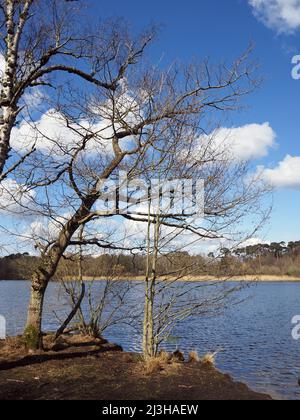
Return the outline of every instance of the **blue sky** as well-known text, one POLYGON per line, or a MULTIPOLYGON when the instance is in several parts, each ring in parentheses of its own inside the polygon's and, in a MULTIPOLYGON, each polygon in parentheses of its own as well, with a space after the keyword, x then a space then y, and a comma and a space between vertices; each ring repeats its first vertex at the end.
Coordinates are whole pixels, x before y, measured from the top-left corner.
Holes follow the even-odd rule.
MULTIPOLYGON (((232 59, 244 51, 250 41, 255 44, 254 56, 260 63, 260 72, 264 79, 264 83, 256 93, 247 99, 248 109, 232 116, 232 125, 239 126, 255 123, 260 124, 268 122, 276 134, 276 146, 269 149, 268 155, 256 160, 255 164, 274 169, 288 156, 300 157, 300 145, 298 139, 300 128, 299 108, 300 90, 300 81, 293 80, 291 76, 292 66, 291 61, 293 56, 300 53, 300 2, 289 0, 188 0, 184 2, 177 0, 155 0, 146 3, 135 0, 109 2, 100 0, 89 0, 95 17, 95 6, 101 18, 119 16, 124 17, 129 23, 133 30, 139 30, 152 23, 160 24, 161 28, 158 38, 151 50, 151 58, 157 62, 161 59, 163 65, 178 59, 186 62, 196 57, 201 58, 209 56, 215 62, 224 59, 232 59)), ((295 240, 300 238, 300 220, 298 213, 300 206, 300 182, 298 170, 293 183, 285 182, 277 188, 274 197, 274 211, 264 239, 273 240, 295 240)), ((292 166, 285 165, 285 171, 292 171, 300 160, 292 166)))
MULTIPOLYGON (((292 78, 292 58, 300 53, 300 0, 188 0, 184 2, 177 0, 154 0, 150 3, 143 3, 133 0, 108 2, 103 0, 85 0, 87 15, 91 24, 98 20, 117 17, 123 17, 132 31, 137 33, 154 24, 160 27, 159 33, 148 54, 151 62, 166 68, 177 59, 187 64, 196 59, 200 61, 208 57, 214 63, 226 60, 230 62, 238 57, 246 50, 250 43, 254 44, 253 60, 260 62, 259 74, 265 79, 260 88, 253 94, 246 98, 246 109, 231 114, 228 120, 223 121, 223 126, 215 138, 233 140, 232 149, 239 159, 250 159, 254 170, 258 168, 266 179, 274 184, 274 209, 269 223, 253 241, 288 241, 300 239, 300 219, 298 215, 300 204, 300 148, 298 140, 298 133, 300 129, 298 99, 300 99, 300 67, 298 81, 292 78)), ((68 141, 69 136, 46 111, 46 106, 39 110, 36 123, 41 133, 56 137, 56 131, 61 133, 68 141)), ((27 124, 21 124, 13 129, 12 148, 18 150, 30 141, 27 124)), ((4 216, 3 222, 9 230, 17 229, 21 233, 28 232, 28 220, 24 221, 4 216)), ((19 242, 7 235, 7 250, 14 252, 16 247, 26 248, 27 244, 23 241, 19 242)), ((9 179, 7 189, 13 191, 14 185, 9 179)), ((33 220, 34 229, 38 221, 33 220)), ((47 147, 47 140, 43 146, 47 147)))

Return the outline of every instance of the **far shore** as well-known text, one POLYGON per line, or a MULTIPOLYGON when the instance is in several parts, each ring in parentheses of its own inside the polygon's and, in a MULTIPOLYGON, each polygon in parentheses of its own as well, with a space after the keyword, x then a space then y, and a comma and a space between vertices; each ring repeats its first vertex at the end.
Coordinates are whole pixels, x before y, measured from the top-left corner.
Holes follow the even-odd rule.
MULTIPOLYGON (((246 275, 222 277, 218 277, 206 275, 201 276, 185 276, 178 278, 170 276, 166 277, 158 277, 156 281, 181 282, 222 282, 226 281, 237 282, 260 282, 264 283, 277 282, 300 282, 300 277, 293 277, 286 275, 246 275)), ((83 281, 89 282, 94 281, 98 281, 98 282, 110 280, 113 281, 130 281, 141 282, 145 280, 145 276, 126 276, 110 278, 109 279, 89 276, 84 276, 83 281)), ((0 279, 0 281, 24 281, 24 279, 0 279)), ((72 281, 77 280, 73 277, 66 277, 62 279, 65 281, 72 281)), ((60 282, 60 279, 53 279, 52 282, 60 282)), ((25 281, 29 281, 31 279, 25 279, 25 281)))
MULTIPOLYGON (((238 282, 242 281, 249 282, 300 282, 300 277, 283 276, 267 275, 248 275, 242 276, 220 277, 209 276, 202 275, 204 276, 185 276, 178 279, 174 277, 170 276, 166 277, 158 277, 157 281, 167 281, 172 282, 176 281, 183 282, 210 282, 217 281, 221 282, 228 281, 238 282)), ((117 281, 134 281, 141 282, 145 280, 145 276, 122 276, 122 277, 110 279, 117 281)), ((86 276, 82 279, 85 281, 105 281, 106 279, 97 278, 86 276)), ((70 281, 75 280, 69 277, 63 280, 70 281)))

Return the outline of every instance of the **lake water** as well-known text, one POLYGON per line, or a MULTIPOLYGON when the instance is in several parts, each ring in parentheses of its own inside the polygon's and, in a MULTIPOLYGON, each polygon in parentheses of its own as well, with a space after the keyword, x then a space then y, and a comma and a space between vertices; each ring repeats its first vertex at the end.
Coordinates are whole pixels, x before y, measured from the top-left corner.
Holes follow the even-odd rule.
MULTIPOLYGON (((295 341, 292 337, 292 318, 296 315, 300 315, 300 283, 261 283, 241 292, 242 297, 248 298, 241 304, 233 307, 217 317, 196 317, 182 322, 173 333, 173 341, 163 346, 172 351, 177 347, 187 352, 196 348, 200 354, 221 349, 217 357, 217 367, 233 376, 236 380, 240 380, 246 383, 255 390, 267 392, 277 398, 290 399, 300 399, 300 388, 297 383, 300 376, 300 341, 295 341)), ((26 307, 29 296, 29 282, 0 281, 0 313, 7 319, 7 331, 9 335, 14 335, 22 332, 26 316, 26 307)), ((51 283, 47 291, 43 330, 55 330, 60 323, 54 314, 60 316, 67 311, 59 297, 60 285, 51 283)), ((123 324, 114 326, 106 331, 105 337, 110 340, 122 345, 125 351, 140 351, 140 333, 138 329, 134 329, 129 325, 123 324)), ((136 300, 138 304, 142 304, 142 295, 136 290, 131 298, 136 300)), ((101 288, 101 281, 93 287, 101 288)))

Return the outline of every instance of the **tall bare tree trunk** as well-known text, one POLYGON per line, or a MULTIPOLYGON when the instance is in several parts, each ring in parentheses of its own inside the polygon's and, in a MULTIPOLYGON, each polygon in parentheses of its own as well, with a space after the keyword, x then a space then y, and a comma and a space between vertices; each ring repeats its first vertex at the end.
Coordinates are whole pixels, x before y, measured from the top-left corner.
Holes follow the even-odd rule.
POLYGON ((145 285, 145 298, 144 309, 143 332, 142 347, 144 358, 148 358, 148 320, 149 312, 148 314, 149 298, 149 287, 150 265, 150 260, 151 244, 150 240, 151 232, 150 209, 150 205, 148 202, 148 212, 147 235, 147 257, 146 262, 145 285))
POLYGON ((153 282, 152 278, 149 282, 149 279, 146 284, 145 302, 144 309, 143 335, 143 355, 145 359, 148 359, 155 356, 154 334, 153 311, 153 294, 150 292, 153 287, 153 282))
POLYGON ((7 16, 6 21, 6 27, 7 31, 6 42, 7 49, 6 50, 5 65, 4 74, 2 80, 1 98, 0 133, 0 177, 3 173, 5 164, 9 154, 11 132, 16 120, 17 109, 13 109, 12 102, 13 104, 13 96, 14 86, 16 82, 17 57, 18 39, 16 36, 16 31, 14 19, 14 3, 12 0, 8 0, 6 4, 6 12, 7 16))
POLYGON ((28 312, 27 322, 24 334, 25 341, 27 348, 34 350, 43 348, 42 341, 42 321, 44 297, 49 282, 55 273, 58 265, 72 237, 79 227, 81 218, 85 216, 87 210, 83 205, 74 216, 64 227, 61 232, 57 241, 45 255, 43 255, 40 265, 33 275, 31 283, 31 294, 28 312))
POLYGON ((145 360, 155 356, 156 352, 154 324, 154 309, 155 291, 157 276, 157 264, 159 240, 159 233, 160 229, 159 220, 159 216, 157 216, 156 220, 154 236, 154 242, 153 251, 151 254, 151 242, 150 238, 151 230, 150 207, 149 205, 147 240, 147 266, 146 271, 145 294, 144 316, 143 333, 143 353, 145 360))
POLYGON ((150 290, 151 288, 149 278, 146 282, 145 299, 144 311, 143 332, 143 355, 145 359, 153 357, 153 332, 154 334, 153 327, 153 303, 151 299, 151 295, 150 290))

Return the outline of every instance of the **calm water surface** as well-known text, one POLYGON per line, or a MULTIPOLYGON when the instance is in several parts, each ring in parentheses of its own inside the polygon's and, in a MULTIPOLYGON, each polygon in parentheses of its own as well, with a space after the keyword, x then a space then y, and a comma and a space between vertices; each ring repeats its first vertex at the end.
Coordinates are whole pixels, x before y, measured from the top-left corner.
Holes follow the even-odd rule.
MULTIPOLYGON (((296 315, 300 315, 300 283, 285 283, 262 283, 254 286, 242 292, 249 299, 218 317, 212 318, 195 318, 184 322, 178 326, 174 332, 174 340, 164 346, 170 351, 178 347, 187 352, 192 349, 197 349, 199 354, 222 349, 217 358, 217 366, 223 371, 231 374, 235 379, 243 381, 256 390, 267 392, 274 396, 291 399, 300 399, 300 388, 297 383, 300 376, 300 341, 293 340, 291 334, 292 328, 291 319, 296 315)), ((8 334, 13 335, 21 333, 24 326, 29 295, 29 282, 1 281, 0 286, 0 314, 6 317, 8 334)), ((66 310, 59 298, 59 285, 53 283, 48 287, 43 330, 55 330, 60 323, 54 314, 61 317, 66 310)), ((139 331, 123 324, 111 327, 105 334, 106 338, 122 345, 125 350, 134 351, 140 351, 140 336, 139 331)), ((134 291, 132 298, 141 303, 141 296, 139 291, 134 291)), ((95 287, 101 287, 100 281, 95 287)))

